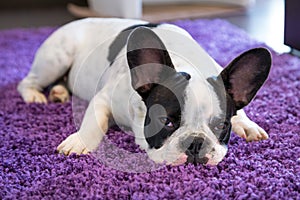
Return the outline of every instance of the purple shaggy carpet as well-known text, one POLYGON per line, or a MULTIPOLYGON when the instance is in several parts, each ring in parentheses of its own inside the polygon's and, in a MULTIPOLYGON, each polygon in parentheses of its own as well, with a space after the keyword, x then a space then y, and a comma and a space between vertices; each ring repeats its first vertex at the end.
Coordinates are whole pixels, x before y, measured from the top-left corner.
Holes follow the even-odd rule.
MULTIPOLYGON (((44 39, 52 32, 55 28, 39 28, 37 29, 19 29, 0 31, 0 169, 0 199, 80 199, 84 198, 93 199, 300 199, 300 71, 300 59, 287 54, 279 55, 273 52, 273 66, 269 79, 250 106, 246 110, 248 115, 268 132, 270 137, 267 141, 248 143, 234 135, 231 139, 228 154, 224 160, 217 166, 195 166, 191 164, 177 167, 163 166, 158 167, 144 158, 144 152, 140 151, 134 143, 133 137, 116 128, 110 130, 106 140, 108 153, 101 152, 97 155, 75 156, 66 157, 56 154, 55 150, 58 144, 67 136, 76 130, 72 114, 73 108, 71 103, 42 105, 34 104, 25 105, 16 90, 17 83, 25 76, 29 69, 35 52, 44 39), (112 147, 116 147, 117 154, 112 147)), ((183 20, 174 23, 184 28, 223 66, 238 54, 247 49, 265 45, 256 41, 238 28, 222 20, 183 20)))

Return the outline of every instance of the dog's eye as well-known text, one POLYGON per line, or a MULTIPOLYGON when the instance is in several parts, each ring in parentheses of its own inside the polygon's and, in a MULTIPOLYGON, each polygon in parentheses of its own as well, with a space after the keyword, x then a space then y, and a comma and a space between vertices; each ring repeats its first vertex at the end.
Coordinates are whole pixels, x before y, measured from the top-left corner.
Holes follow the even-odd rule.
POLYGON ((164 126, 170 128, 174 128, 174 126, 173 122, 171 122, 169 118, 165 117, 163 117, 159 118, 159 119, 162 124, 164 124, 164 126))
POLYGON ((228 123, 226 122, 221 122, 217 124, 214 128, 216 131, 223 130, 227 129, 228 125, 228 123))
POLYGON ((164 125, 169 128, 174 128, 174 124, 170 121, 166 124, 164 125))

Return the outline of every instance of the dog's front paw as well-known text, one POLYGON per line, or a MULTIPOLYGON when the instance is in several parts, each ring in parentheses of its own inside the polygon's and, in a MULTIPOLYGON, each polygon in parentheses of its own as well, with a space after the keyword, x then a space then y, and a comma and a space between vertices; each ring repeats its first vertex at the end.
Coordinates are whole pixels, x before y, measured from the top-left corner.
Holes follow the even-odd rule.
POLYGON ((37 90, 33 89, 26 89, 22 94, 23 100, 27 103, 47 103, 47 99, 46 99, 45 95, 37 90))
POLYGON ((86 154, 90 152, 89 151, 85 144, 82 141, 78 133, 75 133, 69 136, 57 147, 57 151, 62 154, 66 155, 70 155, 70 154, 74 153, 78 155, 82 154, 86 154))
POLYGON ((264 140, 268 139, 268 135, 264 129, 263 129, 254 122, 248 119, 241 119, 237 116, 233 116, 231 120, 233 131, 239 136, 245 139, 246 139, 247 142, 264 140))
POLYGON ((59 102, 63 103, 68 101, 70 97, 67 88, 62 85, 57 85, 53 87, 50 91, 49 96, 49 100, 52 102, 59 102))

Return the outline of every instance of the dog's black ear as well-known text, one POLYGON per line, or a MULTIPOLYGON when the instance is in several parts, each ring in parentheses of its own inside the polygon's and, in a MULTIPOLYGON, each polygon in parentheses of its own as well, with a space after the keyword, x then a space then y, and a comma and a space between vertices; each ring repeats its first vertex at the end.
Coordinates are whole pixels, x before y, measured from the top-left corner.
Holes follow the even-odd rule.
POLYGON ((130 70, 131 77, 131 81, 133 88, 143 97, 141 98, 146 98, 152 88, 163 80, 171 72, 175 72, 170 56, 163 43, 160 39, 151 29, 144 27, 139 27, 132 31, 132 32, 128 38, 127 45, 127 59, 130 70))
POLYGON ((242 108, 247 105, 248 105, 267 78, 270 70, 272 60, 270 52, 264 48, 256 48, 245 52, 236 58, 222 71, 220 75, 223 81, 225 88, 227 92, 232 98, 235 104, 237 110, 242 108))

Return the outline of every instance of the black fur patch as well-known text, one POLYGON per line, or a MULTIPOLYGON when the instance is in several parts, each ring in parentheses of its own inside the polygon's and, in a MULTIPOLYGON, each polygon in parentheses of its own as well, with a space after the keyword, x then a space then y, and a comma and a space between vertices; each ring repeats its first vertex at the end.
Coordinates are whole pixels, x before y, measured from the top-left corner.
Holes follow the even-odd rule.
POLYGON ((210 128, 215 135, 216 135, 219 140, 219 142, 227 145, 230 139, 232 126, 231 123, 231 118, 236 114, 236 110, 235 105, 233 100, 225 90, 222 79, 219 78, 221 77, 211 77, 213 78, 208 78, 207 80, 213 87, 220 101, 220 107, 222 112, 222 116, 218 118, 214 118, 210 120, 210 125, 209 123, 210 128))
POLYGON ((145 121, 145 126, 144 133, 146 140, 151 148, 155 148, 157 149, 161 147, 166 139, 172 135, 180 126, 181 122, 181 112, 184 106, 185 93, 185 89, 187 85, 190 78, 188 74, 181 72, 174 72, 174 76, 170 77, 161 85, 156 85, 151 91, 148 97, 144 100, 147 110, 145 121), (167 120, 162 122, 161 119, 165 117, 167 120))
POLYGON ((109 65, 112 65, 115 59, 120 52, 121 50, 126 44, 128 37, 132 31, 133 30, 136 28, 141 27, 155 28, 155 27, 159 26, 159 24, 149 23, 147 24, 140 24, 131 26, 123 30, 119 33, 115 39, 111 44, 109 48, 109 53, 107 58, 110 62, 111 64, 109 65))

